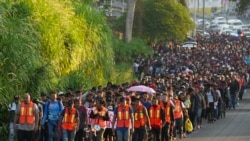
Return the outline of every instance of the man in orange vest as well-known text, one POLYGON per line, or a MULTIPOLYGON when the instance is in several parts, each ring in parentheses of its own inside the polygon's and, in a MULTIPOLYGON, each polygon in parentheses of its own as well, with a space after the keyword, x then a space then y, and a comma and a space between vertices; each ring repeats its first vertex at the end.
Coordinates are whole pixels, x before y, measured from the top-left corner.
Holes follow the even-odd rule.
POLYGON ((126 103, 126 99, 123 97, 122 96, 119 100, 119 103, 117 107, 114 111, 114 115, 112 123, 112 129, 114 134, 115 128, 115 122, 116 124, 117 141, 129 141, 130 131, 131 128, 131 135, 134 131, 134 120, 133 111, 131 107, 127 104, 126 103))
POLYGON ((132 98, 133 103, 134 119, 134 132, 132 137, 132 141, 143 141, 144 137, 146 133, 146 122, 150 131, 151 129, 151 127, 149 118, 147 110, 141 103, 139 98, 133 97, 132 98))
POLYGON ((165 93, 163 96, 163 100, 161 104, 162 107, 164 111, 164 115, 165 115, 162 127, 161 137, 161 141, 170 141, 173 133, 174 115, 174 104, 172 100, 173 98, 173 93, 165 93))
POLYGON ((186 116, 186 110, 184 105, 182 101, 180 100, 179 99, 178 95, 175 95, 174 97, 175 99, 174 104, 175 102, 174 113, 175 126, 174 131, 174 137, 175 139, 177 135, 177 131, 178 131, 180 139, 182 139, 184 137, 183 134, 183 123, 184 113, 186 116))
POLYGON ((164 112, 160 105, 158 101, 158 99, 154 98, 153 97, 152 104, 148 109, 149 113, 149 117, 152 130, 151 130, 153 141, 159 141, 161 140, 160 137, 161 130, 163 121, 165 121, 164 119, 165 117, 164 112))
POLYGON ((75 107, 74 109, 74 104, 73 100, 69 100, 67 103, 67 107, 65 107, 61 114, 59 119, 59 123, 58 130, 60 130, 62 126, 62 139, 68 141, 74 141, 75 136, 77 129, 78 131, 79 125, 79 114, 77 109, 75 107))
POLYGON ((94 119, 93 120, 93 127, 96 132, 96 141, 104 141, 104 139, 103 135, 106 128, 106 121, 109 121, 110 120, 107 108, 105 106, 105 102, 101 99, 100 98, 97 102, 96 109, 92 110, 90 114, 90 118, 94 119))
POLYGON ((39 116, 39 110, 36 104, 34 104, 31 100, 30 94, 26 93, 24 95, 24 102, 23 102, 19 105, 18 106, 15 114, 14 123, 14 128, 19 130, 17 131, 18 137, 18 141, 25 141, 23 140, 29 141, 33 141, 34 139, 34 133, 38 130, 39 116), (18 127, 17 128, 17 123, 19 123, 18 127))

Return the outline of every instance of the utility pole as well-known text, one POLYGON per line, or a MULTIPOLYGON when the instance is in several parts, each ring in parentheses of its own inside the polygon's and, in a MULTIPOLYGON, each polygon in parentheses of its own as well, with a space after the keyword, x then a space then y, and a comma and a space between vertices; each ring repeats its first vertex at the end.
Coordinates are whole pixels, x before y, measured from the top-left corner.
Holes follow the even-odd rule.
POLYGON ((205 34, 205 0, 203 0, 203 37, 205 34))
POLYGON ((195 26, 193 35, 196 39, 196 9, 197 1, 196 0, 193 1, 194 3, 193 2, 194 6, 194 18, 195 26))

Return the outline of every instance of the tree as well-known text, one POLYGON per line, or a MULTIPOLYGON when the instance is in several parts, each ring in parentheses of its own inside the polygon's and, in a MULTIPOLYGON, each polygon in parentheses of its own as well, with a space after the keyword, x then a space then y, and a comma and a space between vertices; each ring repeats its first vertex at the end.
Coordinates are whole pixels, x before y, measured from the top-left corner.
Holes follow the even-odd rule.
POLYGON ((186 1, 184 0, 178 0, 180 4, 181 4, 185 7, 187 7, 186 1))
POLYGON ((134 14, 136 2, 136 0, 128 0, 127 13, 126 21, 125 36, 125 42, 130 42, 132 38, 133 23, 134 19, 134 14))
POLYGON ((240 0, 237 4, 237 10, 236 10, 238 14, 242 14, 248 9, 250 5, 250 1, 248 0, 240 0))
POLYGON ((0 24, 0 65, 1 69, 0 74, 1 75, 0 82, 0 102, 6 94, 11 94, 6 99, 11 99, 14 94, 21 94, 25 92, 29 92, 37 95, 40 91, 58 90, 62 90, 67 87, 71 87, 75 88, 81 85, 88 88, 94 85, 100 85, 105 84, 110 77, 112 68, 114 63, 112 44, 112 33, 106 22, 105 18, 101 13, 90 6, 79 1, 56 1, 46 0, 42 1, 24 0, 26 1, 0 2, 0 15, 1 19, 0 24))
POLYGON ((163 40, 169 40, 176 39, 183 40, 192 29, 194 28, 194 24, 190 18, 189 12, 188 9, 178 2, 165 0, 164 1, 160 0, 146 0, 144 4, 144 6, 143 25, 135 25, 135 27, 138 26, 143 26, 143 31, 141 35, 139 36, 142 36, 146 39, 150 41, 163 40))

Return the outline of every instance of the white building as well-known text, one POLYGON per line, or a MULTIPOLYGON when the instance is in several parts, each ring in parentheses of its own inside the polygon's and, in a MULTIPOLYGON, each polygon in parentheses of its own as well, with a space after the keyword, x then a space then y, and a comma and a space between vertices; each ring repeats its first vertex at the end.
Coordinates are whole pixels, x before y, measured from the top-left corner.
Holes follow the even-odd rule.
MULTIPOLYGON (((197 8, 203 8, 203 2, 204 0, 186 0, 186 3, 189 9, 192 9, 196 7, 197 8), (195 4, 196 2, 196 6, 195 4)), ((224 0, 205 0, 205 4, 205 8, 222 7, 222 1, 224 0)))

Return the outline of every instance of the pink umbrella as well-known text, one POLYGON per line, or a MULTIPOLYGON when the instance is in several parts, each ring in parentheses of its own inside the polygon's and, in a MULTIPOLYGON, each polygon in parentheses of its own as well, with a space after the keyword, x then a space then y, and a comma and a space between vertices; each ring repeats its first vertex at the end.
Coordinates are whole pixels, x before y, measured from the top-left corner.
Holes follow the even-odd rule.
POLYGON ((130 92, 130 91, 141 92, 154 93, 156 93, 155 90, 149 87, 143 85, 139 85, 137 86, 131 86, 130 88, 126 89, 126 90, 130 92))

